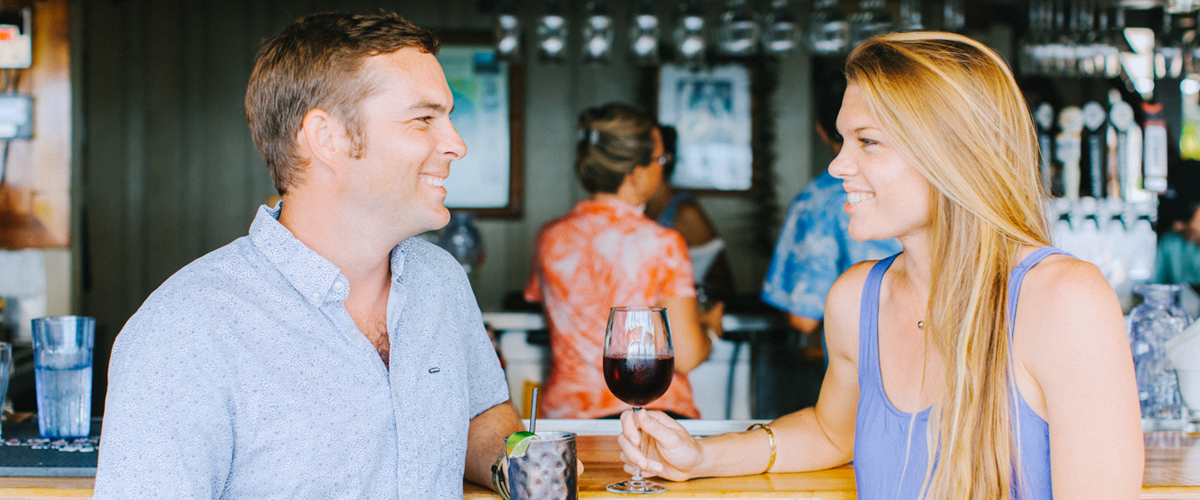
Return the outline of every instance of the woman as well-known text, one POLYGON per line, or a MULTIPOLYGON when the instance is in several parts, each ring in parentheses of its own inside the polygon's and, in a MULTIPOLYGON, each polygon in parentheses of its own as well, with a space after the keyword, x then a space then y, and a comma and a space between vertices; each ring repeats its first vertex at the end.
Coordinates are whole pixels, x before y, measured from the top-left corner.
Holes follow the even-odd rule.
POLYGON ((1096 268, 1050 248, 1037 170, 1038 150, 1030 115, 1010 72, 998 55, 976 41, 955 34, 914 32, 883 35, 866 41, 852 52, 845 67, 849 83, 837 124, 846 144, 829 168, 848 191, 849 232, 856 241, 898 237, 904 251, 886 260, 856 264, 834 283, 825 314, 830 363, 817 406, 777 419, 769 427, 697 441, 659 413, 623 414, 622 454, 630 471, 636 467, 668 479, 824 469, 854 461, 859 498, 1137 498, 1141 486, 1143 447, 1132 362, 1117 298, 1096 268))
POLYGON ((551 418, 613 418, 629 407, 607 390, 602 370, 603 340, 610 307, 623 305, 652 305, 666 307, 673 336, 676 374, 668 392, 647 407, 668 411, 679 417, 699 418, 686 373, 708 357, 711 342, 701 329, 686 242, 678 232, 662 227, 644 216, 641 208, 662 183, 663 145, 654 121, 635 109, 618 103, 586 110, 579 116, 580 131, 575 171, 592 198, 578 203, 566 216, 547 223, 538 234, 530 278, 525 293, 526 300, 544 303, 551 335, 552 367, 542 398, 543 416, 551 418))
POLYGON ((698 287, 702 287, 703 292, 701 300, 714 307, 723 307, 723 302, 735 294, 732 273, 724 249, 725 243, 716 231, 715 226, 690 192, 676 191, 669 182, 674 171, 677 145, 677 131, 673 126, 658 126, 664 149, 663 181, 645 206, 645 215, 665 227, 678 230, 688 244, 689 257, 693 264, 694 279, 698 287))

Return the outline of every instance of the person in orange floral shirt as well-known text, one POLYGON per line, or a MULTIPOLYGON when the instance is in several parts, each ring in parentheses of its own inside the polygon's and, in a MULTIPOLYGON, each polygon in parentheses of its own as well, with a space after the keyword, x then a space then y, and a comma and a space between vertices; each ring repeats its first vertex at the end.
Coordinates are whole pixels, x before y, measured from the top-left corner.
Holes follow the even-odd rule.
MULTIPOLYGON (((676 373, 668 392, 646 407, 666 411, 687 418, 699 418, 686 373, 706 359, 712 347, 701 325, 686 242, 677 231, 663 227, 643 215, 642 207, 663 181, 663 145, 654 120, 634 108, 616 103, 586 110, 580 116, 580 135, 575 166, 577 175, 593 198, 579 202, 569 213, 546 224, 538 234, 530 278, 525 291, 526 300, 544 303, 551 336, 552 362, 550 377, 542 393, 542 414, 549 418, 600 418, 616 416, 629 407, 607 389, 602 370, 603 341, 609 310, 612 306, 649 305, 666 307, 673 337, 676 373)), ((704 317, 704 323, 719 325, 720 317, 704 317)))

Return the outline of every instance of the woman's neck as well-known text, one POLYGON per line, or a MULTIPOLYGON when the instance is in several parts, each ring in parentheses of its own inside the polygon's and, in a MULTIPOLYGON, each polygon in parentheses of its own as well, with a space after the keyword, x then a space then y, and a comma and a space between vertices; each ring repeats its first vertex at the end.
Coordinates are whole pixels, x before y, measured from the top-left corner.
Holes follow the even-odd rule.
POLYGON ((930 288, 932 263, 931 250, 927 236, 923 231, 921 234, 899 238, 904 251, 900 258, 901 260, 901 272, 906 283, 913 291, 927 297, 930 288))
POLYGON ((601 192, 593 194, 592 200, 597 201, 620 201, 634 207, 642 207, 647 201, 639 197, 634 190, 621 189, 616 193, 605 193, 601 192))

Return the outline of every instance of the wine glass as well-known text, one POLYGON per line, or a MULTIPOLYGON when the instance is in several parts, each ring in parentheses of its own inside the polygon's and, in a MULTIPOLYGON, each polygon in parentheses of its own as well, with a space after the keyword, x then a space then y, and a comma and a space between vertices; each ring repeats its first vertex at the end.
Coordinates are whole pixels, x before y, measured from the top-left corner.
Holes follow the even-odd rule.
MULTIPOLYGON (((670 386, 674 372, 674 359, 666 308, 643 306, 622 306, 611 308, 606 331, 603 357, 603 369, 607 386, 616 397, 633 407, 635 414, 645 405, 654 401, 664 394, 670 386)), ((631 479, 608 485, 606 490, 617 493, 636 494, 658 493, 668 490, 663 485, 643 479, 639 470, 631 479)))

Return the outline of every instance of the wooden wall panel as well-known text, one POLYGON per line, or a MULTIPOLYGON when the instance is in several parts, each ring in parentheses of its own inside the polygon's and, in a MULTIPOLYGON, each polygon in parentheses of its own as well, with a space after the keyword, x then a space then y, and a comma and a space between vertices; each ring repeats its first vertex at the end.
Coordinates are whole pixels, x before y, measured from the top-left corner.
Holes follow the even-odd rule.
POLYGON ((18 93, 33 96, 33 137, 29 140, 14 140, 9 144, 3 184, 0 188, 0 248, 8 249, 31 248, 66 248, 70 243, 71 116, 70 49, 69 11, 67 0, 49 0, 41 2, 21 1, 6 2, 4 6, 15 8, 33 6, 33 59, 31 68, 20 70, 18 93))

